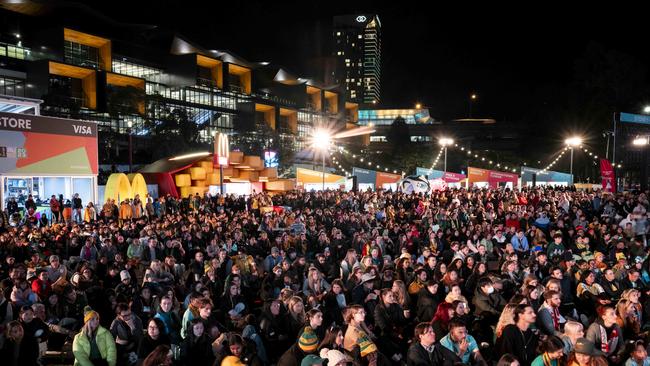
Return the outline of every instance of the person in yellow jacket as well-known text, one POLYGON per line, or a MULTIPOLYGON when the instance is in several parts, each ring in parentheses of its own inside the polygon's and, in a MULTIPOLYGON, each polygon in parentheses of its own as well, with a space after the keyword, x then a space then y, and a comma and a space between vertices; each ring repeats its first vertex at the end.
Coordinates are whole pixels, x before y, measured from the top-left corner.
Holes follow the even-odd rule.
POLYGON ((79 333, 74 337, 72 350, 75 358, 74 366, 115 366, 117 358, 116 355, 116 347, 114 339, 111 333, 105 328, 99 325, 99 314, 87 306, 84 310, 84 325, 79 333))
POLYGON ((126 199, 121 203, 119 211, 119 216, 120 222, 131 220, 133 212, 130 200, 126 199))

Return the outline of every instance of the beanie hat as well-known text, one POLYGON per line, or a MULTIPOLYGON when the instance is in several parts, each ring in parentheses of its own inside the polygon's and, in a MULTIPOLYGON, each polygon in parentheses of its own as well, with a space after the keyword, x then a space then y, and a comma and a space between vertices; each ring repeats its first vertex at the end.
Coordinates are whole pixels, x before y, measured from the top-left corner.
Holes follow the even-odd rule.
POLYGON ((322 365, 324 360, 322 358, 315 355, 307 355, 301 362, 301 366, 307 366, 322 365))
POLYGON ((368 335, 363 331, 358 331, 357 336, 358 334, 357 343, 359 346, 361 357, 364 357, 372 353, 377 351, 377 347, 372 341, 368 335))
POLYGON ((99 318, 99 314, 95 311, 89 306, 85 306, 87 307, 84 307, 84 324, 85 324, 95 316, 99 318))
POLYGON ((310 326, 306 326, 303 331, 299 338, 298 342, 299 348, 303 351, 307 353, 311 353, 317 350, 318 344, 318 338, 314 331, 310 326))
POLYGON ((244 366, 244 365, 238 357, 234 356, 230 355, 232 356, 226 356, 223 361, 222 360, 221 366, 244 366))
POLYGON ((328 360, 328 366, 334 366, 341 362, 345 361, 346 362, 350 362, 351 358, 340 351, 334 349, 330 350, 324 347, 320 352, 320 356, 328 360))
POLYGON ((122 281, 129 279, 131 279, 131 277, 130 273, 126 270, 122 270, 120 273, 120 277, 122 281))

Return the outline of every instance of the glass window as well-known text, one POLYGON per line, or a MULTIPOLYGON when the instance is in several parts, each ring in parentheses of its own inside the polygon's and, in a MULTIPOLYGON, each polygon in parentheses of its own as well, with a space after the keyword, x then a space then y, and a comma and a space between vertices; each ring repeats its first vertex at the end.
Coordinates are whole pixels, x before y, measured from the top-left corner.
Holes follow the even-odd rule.
POLYGON ((92 178, 81 178, 74 177, 72 180, 72 190, 73 194, 78 193, 84 207, 88 202, 92 201, 93 195, 93 191, 92 178))

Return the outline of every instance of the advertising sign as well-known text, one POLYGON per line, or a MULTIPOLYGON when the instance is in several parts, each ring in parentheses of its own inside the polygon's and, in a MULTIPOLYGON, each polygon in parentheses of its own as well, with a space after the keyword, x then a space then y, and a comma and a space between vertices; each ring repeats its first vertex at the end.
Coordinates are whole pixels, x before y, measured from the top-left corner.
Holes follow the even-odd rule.
POLYGON ((518 175, 513 173, 509 173, 497 171, 493 171, 479 168, 469 167, 468 170, 468 180, 470 185, 477 183, 487 183, 490 188, 497 188, 500 186, 506 186, 510 185, 514 188, 517 184, 518 180, 518 175))
POLYGON ((3 154, 0 158, 0 174, 18 174, 22 175, 41 174, 70 175, 96 175, 98 171, 97 125, 92 122, 72 120, 49 117, 0 112, 0 150, 3 154))
POLYGON ((541 169, 539 169, 523 166, 525 167, 521 167, 521 171, 522 185, 527 185, 528 183, 533 181, 533 174, 537 175, 536 176, 536 184, 540 185, 560 183, 564 183, 567 185, 571 185, 573 182, 573 178, 571 174, 564 173, 553 171, 546 170, 543 174, 541 169))
POLYGON ((463 181, 467 177, 463 174, 442 171, 438 170, 432 170, 429 174, 429 169, 420 167, 416 167, 416 175, 421 175, 426 176, 428 180, 439 179, 443 179, 447 183, 458 183, 463 181))
POLYGON ((605 159, 600 159, 600 165, 602 180, 602 186, 604 191, 609 192, 616 192, 616 186, 615 173, 613 168, 609 160, 605 159))
POLYGON ((360 184, 371 184, 374 186, 376 183, 376 177, 377 175, 375 171, 362 168, 354 167, 353 167, 352 171, 352 175, 357 177, 357 183, 360 184))

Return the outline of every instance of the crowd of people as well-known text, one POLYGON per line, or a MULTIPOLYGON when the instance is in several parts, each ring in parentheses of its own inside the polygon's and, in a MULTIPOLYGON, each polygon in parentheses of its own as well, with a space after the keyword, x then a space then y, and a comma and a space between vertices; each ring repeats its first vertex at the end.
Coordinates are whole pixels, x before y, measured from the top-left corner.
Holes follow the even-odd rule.
POLYGON ((372 365, 494 365, 551 366, 650 365, 647 349, 650 324, 650 260, 647 241, 649 201, 645 193, 631 192, 613 194, 537 187, 520 190, 498 189, 443 190, 424 195, 395 192, 293 191, 275 195, 167 197, 104 202, 92 215, 80 214, 48 220, 11 220, 17 211, 13 205, 5 211, 0 229, 0 357, 7 366, 47 365, 52 355, 70 352, 78 366, 243 365, 372 365))

